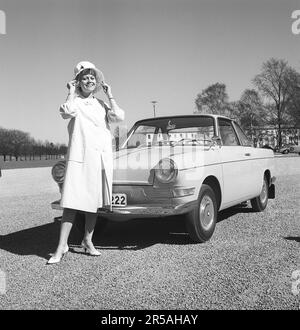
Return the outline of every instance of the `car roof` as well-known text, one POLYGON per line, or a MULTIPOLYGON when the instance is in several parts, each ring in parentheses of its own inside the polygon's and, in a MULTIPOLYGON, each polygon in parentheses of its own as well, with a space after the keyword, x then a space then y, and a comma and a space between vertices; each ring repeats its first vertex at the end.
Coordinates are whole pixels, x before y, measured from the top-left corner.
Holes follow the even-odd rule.
POLYGON ((207 117, 207 116, 215 118, 221 118, 229 120, 233 120, 228 117, 220 115, 212 114, 196 114, 192 115, 176 115, 168 116, 152 117, 139 120, 135 122, 135 124, 146 121, 161 119, 179 118, 183 118, 181 117, 188 118, 203 117, 203 116, 207 117))

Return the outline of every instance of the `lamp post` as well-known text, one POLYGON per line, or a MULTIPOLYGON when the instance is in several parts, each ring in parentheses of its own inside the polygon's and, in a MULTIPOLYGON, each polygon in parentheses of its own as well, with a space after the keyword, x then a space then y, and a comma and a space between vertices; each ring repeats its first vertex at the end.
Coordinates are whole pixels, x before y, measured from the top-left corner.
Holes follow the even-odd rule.
POLYGON ((158 101, 151 101, 151 102, 153 105, 154 117, 156 117, 155 106, 157 102, 158 101))

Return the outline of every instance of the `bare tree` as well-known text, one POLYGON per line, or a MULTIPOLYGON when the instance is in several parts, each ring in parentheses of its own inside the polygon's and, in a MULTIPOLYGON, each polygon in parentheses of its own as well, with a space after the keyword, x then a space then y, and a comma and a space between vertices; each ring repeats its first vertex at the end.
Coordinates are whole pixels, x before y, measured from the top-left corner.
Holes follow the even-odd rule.
POLYGON ((298 76, 298 84, 293 93, 287 106, 288 110, 287 109, 288 114, 291 118, 291 120, 293 124, 292 126, 299 127, 300 125, 300 73, 298 76))
POLYGON ((37 141, 35 141, 33 145, 33 155, 36 156, 36 155, 39 156, 40 161, 42 159, 43 151, 43 142, 40 140, 37 141))
POLYGON ((0 155, 2 155, 5 162, 7 160, 7 156, 9 156, 11 161, 13 156, 15 157, 16 161, 21 160, 23 156, 26 161, 29 155, 29 160, 34 160, 37 154, 41 160, 44 154, 46 159, 57 159, 61 155, 65 155, 67 152, 67 146, 63 144, 55 143, 57 144, 47 141, 43 142, 39 140, 37 141, 33 138, 28 133, 18 130, 11 130, 0 127, 0 155))
POLYGON ((243 93, 238 103, 240 122, 242 127, 248 130, 251 136, 251 139, 253 139, 253 132, 254 134, 253 127, 256 126, 262 126, 265 122, 265 115, 266 109, 264 106, 262 99, 256 90, 252 89, 246 89, 243 93))
POLYGON ((299 74, 294 69, 290 67, 286 61, 272 58, 263 64, 261 73, 255 76, 253 82, 260 92, 271 102, 269 109, 272 111, 278 128, 278 143, 281 147, 282 141, 282 126, 285 122, 285 117, 287 109, 287 105, 291 102, 292 96, 297 86, 299 78, 299 74))
POLYGON ((23 146, 27 144, 30 139, 29 133, 23 132, 19 130, 11 130, 10 133, 10 143, 12 146, 13 150, 13 154, 16 160, 17 161, 21 155, 23 146))
POLYGON ((10 130, 4 128, 0 128, 0 154, 3 155, 3 159, 4 161, 8 160, 6 158, 7 156, 12 154, 13 150, 13 148, 11 144, 10 143, 10 130))
POLYGON ((59 155, 66 155, 67 153, 67 151, 68 147, 64 144, 60 144, 59 149, 59 155))
POLYGON ((33 153, 33 151, 34 139, 29 136, 29 133, 28 136, 25 136, 20 150, 21 156, 24 156, 24 159, 27 160, 27 156, 29 156, 30 161, 33 153))

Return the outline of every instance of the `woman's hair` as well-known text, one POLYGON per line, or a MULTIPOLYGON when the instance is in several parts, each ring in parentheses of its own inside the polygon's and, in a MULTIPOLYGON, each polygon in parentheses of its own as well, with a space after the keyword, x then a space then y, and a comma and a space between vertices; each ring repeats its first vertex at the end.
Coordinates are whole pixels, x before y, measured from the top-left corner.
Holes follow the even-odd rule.
POLYGON ((85 74, 86 75, 90 74, 93 75, 97 80, 97 77, 96 72, 92 69, 85 69, 81 71, 76 78, 76 82, 77 81, 79 82, 85 74))

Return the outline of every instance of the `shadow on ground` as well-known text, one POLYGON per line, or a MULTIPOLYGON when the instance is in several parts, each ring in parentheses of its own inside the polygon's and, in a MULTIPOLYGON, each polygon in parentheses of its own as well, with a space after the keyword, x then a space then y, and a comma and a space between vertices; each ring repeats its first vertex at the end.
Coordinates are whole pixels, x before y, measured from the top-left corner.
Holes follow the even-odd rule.
POLYGON ((284 237, 284 239, 297 242, 300 243, 300 237, 286 236, 288 237, 284 237))
POLYGON ((217 220, 217 223, 227 219, 239 213, 252 213, 254 212, 252 208, 247 206, 243 204, 239 204, 239 205, 223 210, 219 212, 217 220))
MULTIPOLYGON (((93 241, 95 245, 98 249, 108 249, 137 250, 143 249, 156 244, 173 244, 177 245, 188 244, 193 244, 187 232, 183 216, 169 217, 152 219, 148 218, 132 220, 124 222, 116 222, 108 221, 107 223, 98 221, 94 232, 93 241)), ((46 224, 41 226, 34 227, 9 234, 0 236, 0 249, 19 255, 36 255, 46 259, 50 257, 49 253, 54 252, 58 241, 60 224, 60 218, 55 218, 53 223, 46 224)), ((83 253, 78 251, 83 235, 84 222, 77 219, 70 234, 69 240, 69 244, 73 252, 83 253)), ((220 212, 217 221, 220 222, 229 218, 238 213, 252 212, 251 209, 243 207, 234 207, 220 212)))
MULTIPOLYGON (((145 248, 158 243, 169 244, 190 244, 189 237, 185 231, 185 227, 183 221, 176 221, 172 223, 169 219, 144 219, 142 220, 133 220, 126 222, 119 223, 115 222, 108 222, 105 228, 97 224, 94 232, 93 241, 96 247, 100 249, 116 249, 137 250, 145 248)), ((60 219, 56 218, 54 222, 40 226, 30 228, 5 235, 0 235, 0 249, 19 255, 36 255, 43 258, 48 259, 51 253, 55 251, 56 245, 58 241, 60 225, 60 219)), ((78 224, 74 224, 69 239, 70 248, 75 247, 74 251, 75 253, 82 240, 83 232, 78 224)))

